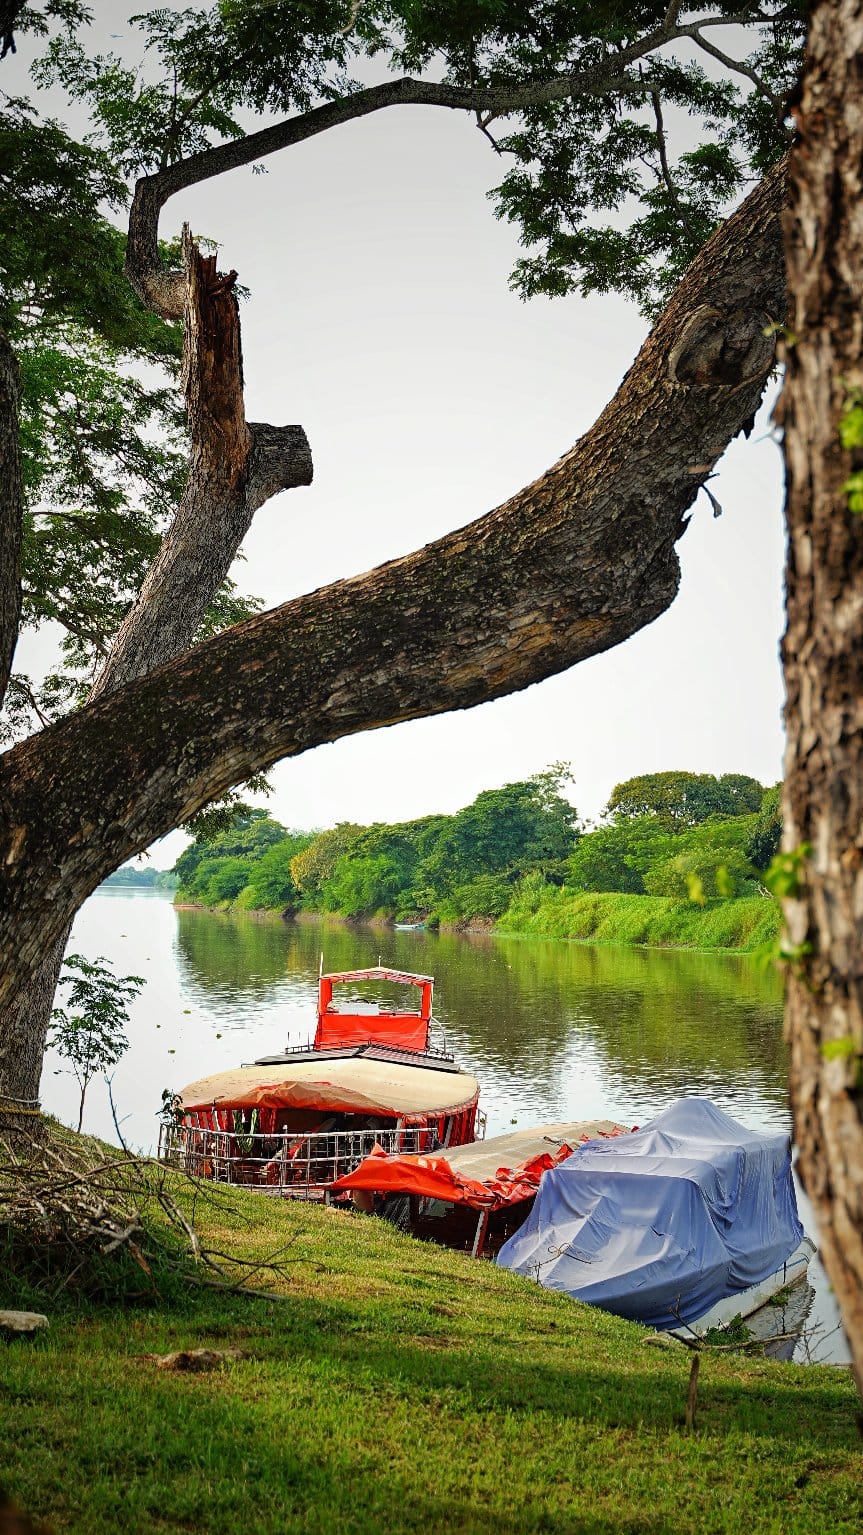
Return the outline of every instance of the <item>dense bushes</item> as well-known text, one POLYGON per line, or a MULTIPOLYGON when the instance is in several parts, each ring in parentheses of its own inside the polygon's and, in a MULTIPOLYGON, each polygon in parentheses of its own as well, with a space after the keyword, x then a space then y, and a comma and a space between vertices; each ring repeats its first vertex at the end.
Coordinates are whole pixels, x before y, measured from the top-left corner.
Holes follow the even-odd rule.
POLYGON ((611 823, 585 833, 563 791, 569 772, 559 765, 528 780, 481 793, 472 804, 452 816, 437 815, 398 825, 343 823, 319 833, 290 832, 263 812, 242 807, 229 828, 198 837, 177 862, 178 899, 242 909, 331 911, 353 919, 376 917, 458 925, 481 918, 510 930, 619 942, 676 943, 712 947, 753 947, 778 930, 778 907, 764 896, 759 877, 779 832, 778 788, 766 791, 745 775, 656 774, 618 784, 605 812, 611 823), (715 806, 745 807, 745 813, 727 814, 715 806))

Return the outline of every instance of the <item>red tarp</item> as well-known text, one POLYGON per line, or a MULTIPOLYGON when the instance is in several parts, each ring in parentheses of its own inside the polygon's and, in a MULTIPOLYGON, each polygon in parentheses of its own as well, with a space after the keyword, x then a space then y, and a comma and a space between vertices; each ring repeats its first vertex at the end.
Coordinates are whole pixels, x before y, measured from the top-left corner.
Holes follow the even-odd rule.
POLYGON ((322 1049, 371 1043, 422 1052, 426 1051, 429 1031, 428 1019, 415 1014, 396 1015, 388 1014, 354 1014, 333 1012, 319 1016, 314 1043, 315 1049, 322 1049))
POLYGON ((433 980, 429 977, 377 967, 373 969, 326 974, 320 976, 317 1021, 314 1048, 321 1049, 343 1045, 357 1045, 371 1042, 423 1052, 427 1049, 433 997, 433 980), (419 1014, 401 1011, 394 1008, 368 1012, 352 1013, 349 1004, 345 1011, 334 1010, 333 1001, 333 985, 349 982, 371 980, 414 986, 421 989, 421 1002, 419 1014))
MULTIPOLYGON (((478 1209, 496 1209, 535 1197, 543 1173, 571 1155, 574 1148, 563 1143, 553 1152, 543 1153, 527 1160, 513 1169, 505 1167, 498 1168, 494 1179, 474 1180, 456 1172, 444 1157, 432 1155, 408 1156, 389 1155, 378 1147, 351 1173, 332 1185, 333 1192, 364 1190, 381 1193, 398 1192, 434 1198, 449 1203, 465 1204, 478 1209)), ((622 1129, 593 1136, 583 1136, 584 1141, 630 1133, 622 1129)))

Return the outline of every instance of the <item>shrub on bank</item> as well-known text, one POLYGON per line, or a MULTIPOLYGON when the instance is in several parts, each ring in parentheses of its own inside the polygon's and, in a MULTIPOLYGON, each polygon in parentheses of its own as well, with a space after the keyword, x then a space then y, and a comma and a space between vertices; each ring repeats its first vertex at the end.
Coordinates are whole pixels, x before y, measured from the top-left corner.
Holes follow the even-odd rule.
POLYGON ((703 906, 667 897, 604 893, 582 893, 547 885, 538 900, 535 889, 527 902, 518 897, 497 924, 500 931, 600 942, 753 951, 775 939, 780 929, 781 915, 778 902, 762 897, 709 901, 703 906))

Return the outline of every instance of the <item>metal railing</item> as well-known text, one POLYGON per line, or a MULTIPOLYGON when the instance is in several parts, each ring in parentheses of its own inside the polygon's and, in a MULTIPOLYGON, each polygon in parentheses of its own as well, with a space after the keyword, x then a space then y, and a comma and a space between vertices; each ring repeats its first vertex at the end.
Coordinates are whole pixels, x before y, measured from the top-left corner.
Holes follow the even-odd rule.
POLYGON ((209 1129, 180 1124, 161 1127, 159 1141, 159 1158, 194 1176, 228 1184, 249 1186, 274 1195, 310 1199, 322 1197, 331 1184, 355 1169, 377 1146, 388 1154, 430 1152, 439 1147, 434 1129, 424 1125, 302 1134, 289 1131, 265 1134, 209 1129))

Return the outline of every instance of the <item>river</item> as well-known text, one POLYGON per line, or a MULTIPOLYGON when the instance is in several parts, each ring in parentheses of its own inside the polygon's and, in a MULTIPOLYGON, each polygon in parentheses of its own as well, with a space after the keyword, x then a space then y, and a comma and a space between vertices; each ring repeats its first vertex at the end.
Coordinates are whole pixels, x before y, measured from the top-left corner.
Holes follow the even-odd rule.
MULTIPOLYGON (((69 950, 110 959, 118 974, 140 974, 147 983, 131 1011, 128 1051, 113 1073, 113 1095, 124 1138, 132 1147, 153 1147, 162 1092, 217 1070, 306 1041, 313 1031, 317 977, 321 953, 328 971, 384 964, 435 976, 435 1013, 455 1054, 480 1079, 489 1135, 547 1120, 605 1117, 640 1126, 682 1094, 705 1094, 750 1128, 789 1129, 780 977, 744 958, 491 936, 460 936, 354 928, 326 921, 284 924, 276 919, 175 909, 166 895, 116 887, 99 890, 76 918, 69 950)), ((810 1269, 816 1295, 806 1331, 817 1340, 809 1349, 819 1360, 848 1360, 832 1294, 817 1260, 810 1269)), ((77 1123, 77 1087, 50 1051, 41 1089, 45 1108, 67 1122, 77 1123)), ((83 1128, 116 1142, 106 1087, 95 1080, 88 1094, 83 1128)), ((811 1235, 815 1233, 805 1197, 800 1195, 801 1217, 811 1235)))

